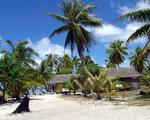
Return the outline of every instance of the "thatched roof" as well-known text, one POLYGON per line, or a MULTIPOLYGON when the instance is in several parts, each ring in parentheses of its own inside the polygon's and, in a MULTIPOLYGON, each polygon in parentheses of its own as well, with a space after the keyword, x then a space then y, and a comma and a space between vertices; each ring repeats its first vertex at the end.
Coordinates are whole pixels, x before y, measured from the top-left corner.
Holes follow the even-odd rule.
MULTIPOLYGON (((112 78, 112 77, 127 78, 135 78, 140 77, 140 73, 135 70, 136 69, 130 68, 107 68, 107 73, 108 77, 112 78)), ((48 84, 63 83, 68 81, 72 78, 70 77, 76 77, 80 75, 78 74, 62 74, 58 75, 55 75, 52 77, 48 83, 48 84)))
POLYGON ((125 78, 129 77, 133 78, 134 77, 140 77, 140 73, 138 72, 133 68, 107 68, 107 75, 110 77, 116 77, 116 76, 121 78, 125 78))
POLYGON ((59 75, 54 75, 50 80, 48 83, 49 84, 62 83, 69 81, 72 77, 77 77, 79 75, 75 74, 61 74, 59 75))

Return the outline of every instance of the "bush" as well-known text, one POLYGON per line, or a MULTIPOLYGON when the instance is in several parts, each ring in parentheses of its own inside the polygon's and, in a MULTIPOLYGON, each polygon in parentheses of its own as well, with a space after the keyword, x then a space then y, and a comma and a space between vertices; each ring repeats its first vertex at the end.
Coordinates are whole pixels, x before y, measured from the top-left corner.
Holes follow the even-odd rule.
POLYGON ((65 68, 60 71, 56 73, 58 74, 72 74, 72 70, 70 69, 65 68))

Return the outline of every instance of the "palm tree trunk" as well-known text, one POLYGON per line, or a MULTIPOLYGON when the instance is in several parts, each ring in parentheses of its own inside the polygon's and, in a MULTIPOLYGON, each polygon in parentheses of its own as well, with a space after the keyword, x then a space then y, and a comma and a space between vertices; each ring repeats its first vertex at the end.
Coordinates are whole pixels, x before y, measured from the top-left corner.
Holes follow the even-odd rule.
POLYGON ((84 97, 87 97, 87 94, 85 90, 84 93, 84 97))
POLYGON ((97 90, 97 95, 96 99, 99 100, 101 99, 100 90, 97 90))
POLYGON ((109 97, 109 101, 113 100, 112 99, 110 95, 109 97))
POLYGON ((6 90, 6 83, 4 82, 3 90, 2 103, 5 103, 6 102, 5 98, 6 90))
POLYGON ((18 92, 15 97, 16 98, 15 102, 16 101, 20 100, 20 93, 18 92))
POLYGON ((73 92, 75 96, 76 91, 75 88, 73 91, 73 92))

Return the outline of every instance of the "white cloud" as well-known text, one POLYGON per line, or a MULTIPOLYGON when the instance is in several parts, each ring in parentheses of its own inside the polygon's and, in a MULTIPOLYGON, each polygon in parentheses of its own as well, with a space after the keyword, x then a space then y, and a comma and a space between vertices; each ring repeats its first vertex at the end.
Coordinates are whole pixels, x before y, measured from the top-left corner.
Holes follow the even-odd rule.
POLYGON ((130 67, 130 60, 125 60, 124 63, 120 64, 121 65, 119 66, 125 68, 123 67, 128 68, 130 67))
MULTIPOLYGON (((39 63, 44 59, 46 54, 56 54, 60 56, 63 56, 64 55, 63 51, 64 53, 64 47, 58 44, 55 44, 51 43, 51 41, 46 37, 42 38, 41 40, 34 42, 32 42, 29 38, 28 42, 29 40, 29 46, 33 48, 39 55, 39 57, 34 59, 38 62, 36 63, 39 63)), ((70 55, 70 50, 66 49, 65 53, 70 55)))
POLYGON ((123 6, 119 6, 119 10, 117 11, 121 14, 124 14, 130 11, 134 10, 138 10, 148 8, 150 8, 150 3, 146 2, 142 2, 140 1, 136 3, 137 4, 133 6, 135 7, 130 8, 132 7, 123 6))
MULTIPOLYGON (((124 28, 123 26, 123 28, 115 26, 116 25, 108 24, 103 24, 103 27, 93 28, 88 28, 86 29, 93 33, 97 40, 99 40, 101 42, 106 43, 105 46, 106 47, 113 41, 119 39, 125 41, 127 40, 130 35, 143 25, 143 23, 135 22, 127 24, 124 28)), ((143 39, 139 39, 137 40, 133 41, 136 43, 143 43, 146 41, 143 39)))

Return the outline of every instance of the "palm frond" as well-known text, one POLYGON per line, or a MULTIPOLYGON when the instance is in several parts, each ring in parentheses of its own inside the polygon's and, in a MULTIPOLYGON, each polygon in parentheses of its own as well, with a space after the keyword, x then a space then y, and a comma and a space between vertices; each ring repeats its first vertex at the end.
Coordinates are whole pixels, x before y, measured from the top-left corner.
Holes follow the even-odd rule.
POLYGON ((83 15, 86 11, 86 13, 90 12, 97 7, 93 4, 87 4, 87 6, 86 4, 84 8, 82 8, 82 9, 78 14, 76 17, 76 19, 77 19, 82 16, 82 13, 83 15))
POLYGON ((68 26, 66 25, 63 26, 55 30, 51 33, 50 37, 52 37, 56 34, 59 34, 68 30, 68 26))
POLYGON ((150 24, 146 24, 144 25, 138 29, 128 38, 127 42, 133 41, 134 40, 138 38, 144 37, 148 35, 148 31, 150 28, 150 24))
POLYGON ((93 16, 87 15, 85 18, 83 17, 80 22, 82 24, 85 26, 99 27, 102 26, 102 23, 100 19, 99 19, 95 16, 93 16))
POLYGON ((118 19, 129 19, 130 21, 134 21, 145 22, 150 21, 150 9, 141 9, 143 10, 138 10, 131 12, 125 14, 119 17, 118 19))
POLYGON ((6 42, 11 48, 14 53, 15 46, 12 42, 11 40, 7 40, 6 42))
POLYGON ((66 23, 68 20, 68 18, 64 16, 56 14, 52 14, 49 16, 51 16, 59 21, 66 23))

